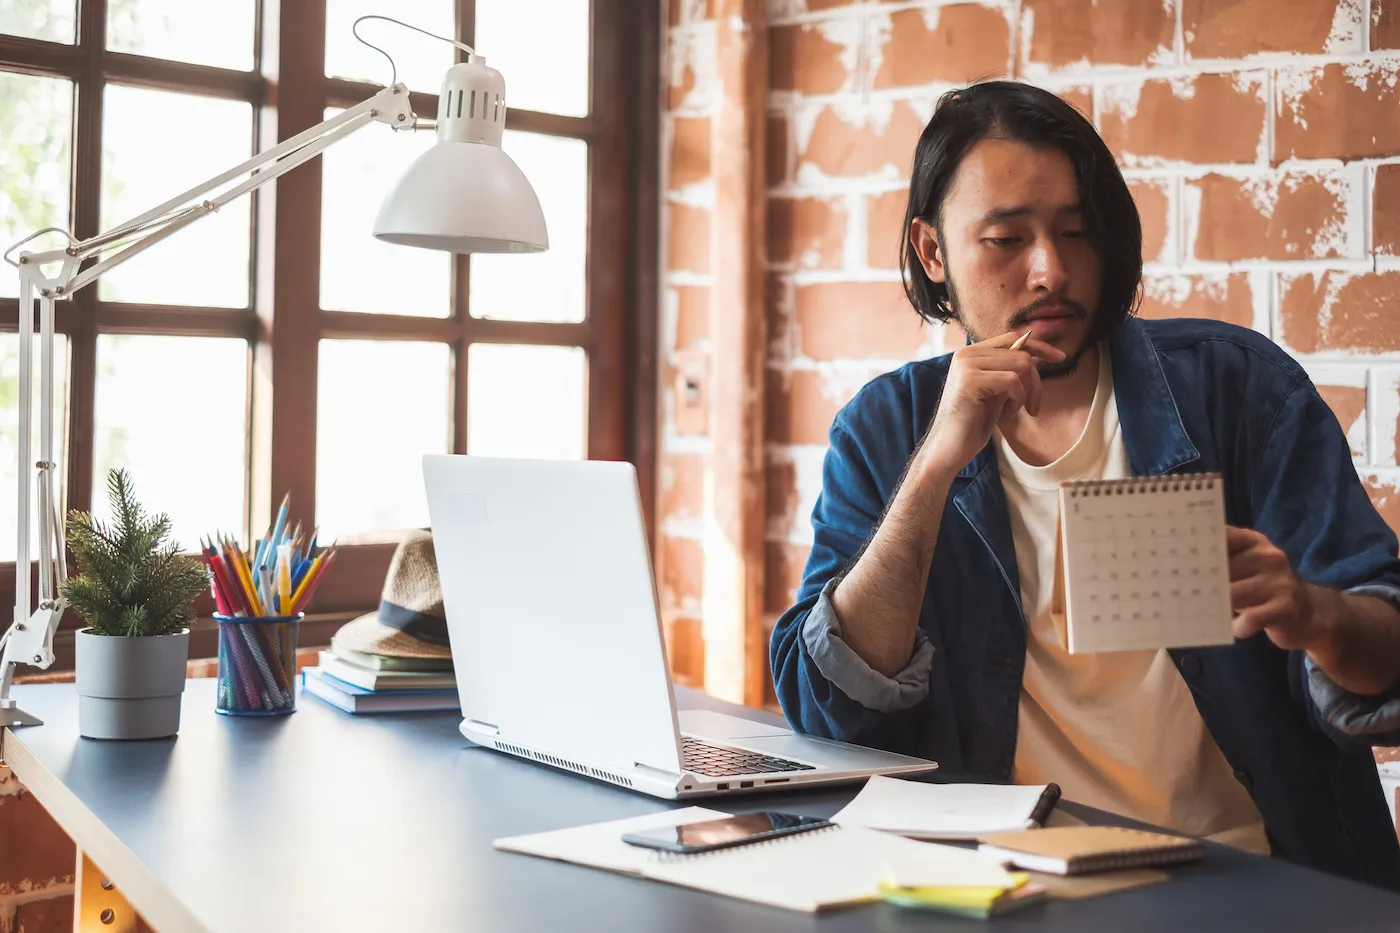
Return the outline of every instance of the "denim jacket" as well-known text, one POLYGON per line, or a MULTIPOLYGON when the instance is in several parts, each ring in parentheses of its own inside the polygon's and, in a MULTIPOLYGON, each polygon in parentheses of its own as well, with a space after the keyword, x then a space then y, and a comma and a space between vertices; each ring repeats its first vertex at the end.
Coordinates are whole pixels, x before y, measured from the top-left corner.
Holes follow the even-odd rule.
MULTIPOLYGON (((872 669, 844 643, 828 594, 873 532, 916 445, 934 415, 951 357, 911 363, 872 381, 838 414, 831 429, 822 490, 812 515, 814 541, 796 603, 777 621, 769 648, 777 693, 788 720, 802 732, 930 758, 947 770, 1005 782, 1012 773, 1027 634, 1007 503, 991 444, 957 475, 949 495, 925 588, 914 651, 906 669, 890 679, 872 669)), ((1342 429, 1301 367, 1264 337, 1246 329, 1204 320, 1127 321, 1109 337, 1120 426, 1134 476, 1219 471, 1224 477, 1226 519, 1230 524, 1257 529, 1287 553, 1299 578, 1341 590, 1379 596, 1400 607, 1400 568, 1396 537, 1377 514, 1359 480, 1342 429)), ((1400 743, 1400 690, 1374 698, 1343 691, 1302 653, 1279 650, 1263 633, 1232 645, 1170 651, 1210 732, 1262 814, 1274 853, 1300 864, 1400 890, 1400 852, 1369 746, 1400 743)))

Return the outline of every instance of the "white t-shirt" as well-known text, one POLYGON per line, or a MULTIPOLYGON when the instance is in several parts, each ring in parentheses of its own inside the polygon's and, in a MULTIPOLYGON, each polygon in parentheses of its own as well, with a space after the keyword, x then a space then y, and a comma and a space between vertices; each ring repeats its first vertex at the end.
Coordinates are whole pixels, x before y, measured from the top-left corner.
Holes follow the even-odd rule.
POLYGON ((1081 436, 1061 458, 1040 468, 1028 465, 1016 455, 1000 431, 994 432, 1000 473, 1006 494, 1028 628, 1027 654, 1019 705, 1018 739, 1012 778, 1018 784, 1058 783, 1067 799, 1193 835, 1268 854, 1262 818, 1204 724, 1188 688, 1165 649, 1070 656, 1061 647, 1049 614, 1060 484, 1071 480, 1125 478, 1131 474, 1117 413, 1107 346, 1100 348, 1099 378, 1087 423, 1081 436))

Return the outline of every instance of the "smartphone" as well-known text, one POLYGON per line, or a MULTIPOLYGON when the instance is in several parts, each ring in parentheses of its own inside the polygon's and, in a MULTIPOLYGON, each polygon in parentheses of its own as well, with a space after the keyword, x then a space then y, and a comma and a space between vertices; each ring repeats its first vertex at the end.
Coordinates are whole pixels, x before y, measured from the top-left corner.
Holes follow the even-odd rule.
POLYGON ((783 836, 811 831, 833 825, 829 820, 770 811, 762 811, 714 820, 624 834, 621 839, 628 844, 676 853, 689 854, 755 843, 783 836))

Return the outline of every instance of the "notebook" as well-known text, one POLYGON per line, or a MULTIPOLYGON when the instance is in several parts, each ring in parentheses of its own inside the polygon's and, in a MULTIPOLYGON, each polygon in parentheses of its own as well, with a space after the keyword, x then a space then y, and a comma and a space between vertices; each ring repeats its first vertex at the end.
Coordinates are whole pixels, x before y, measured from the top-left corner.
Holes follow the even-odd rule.
POLYGON ((315 667, 303 669, 303 690, 353 714, 393 712, 460 710, 459 695, 455 688, 424 690, 373 691, 338 680, 315 667))
POLYGON ((358 667, 338 657, 329 651, 321 650, 318 656, 319 667, 325 672, 344 682, 372 691, 445 689, 456 688, 455 674, 451 670, 440 672, 418 672, 371 670, 358 667))
POLYGON ((1024 869, 1060 875, 1068 875, 1115 869, 1144 868, 1180 864, 1201 859, 1204 855, 1204 845, 1199 840, 1120 827, 1090 827, 1086 826, 1033 830, 987 837, 979 847, 980 851, 1024 869))
POLYGON ((1051 612, 1062 645, 1070 654, 1229 644, 1233 642, 1222 483, 1219 474, 1184 475, 1065 483, 1059 489, 1060 513, 1051 612))
POLYGON ((1047 785, 933 784, 873 775, 855 798, 831 819, 838 824, 880 830, 920 839, 970 840, 993 834, 1027 829, 1034 825, 1032 819, 1047 789, 1047 785))
POLYGON ((798 911, 814 912, 872 901, 879 896, 880 884, 894 875, 919 878, 922 883, 946 886, 1013 887, 1016 879, 995 860, 972 850, 919 842, 864 828, 835 826, 755 844, 691 855, 672 855, 622 843, 622 833, 722 818, 730 815, 699 807, 693 807, 558 831, 498 839, 493 844, 497 849, 576 863, 798 911))

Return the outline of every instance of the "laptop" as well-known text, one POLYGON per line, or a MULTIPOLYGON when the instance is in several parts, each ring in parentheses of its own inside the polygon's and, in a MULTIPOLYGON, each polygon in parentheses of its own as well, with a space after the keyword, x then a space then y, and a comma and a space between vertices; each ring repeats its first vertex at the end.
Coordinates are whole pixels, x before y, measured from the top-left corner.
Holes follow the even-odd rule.
POLYGON ((637 481, 633 465, 624 462, 515 460, 432 454, 423 459, 425 485, 462 712, 461 734, 477 745, 667 799, 855 781, 873 775, 917 774, 937 768, 934 762, 797 734, 789 728, 706 710, 676 711, 637 481))

